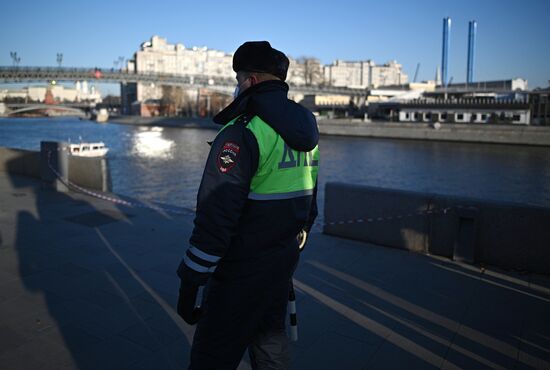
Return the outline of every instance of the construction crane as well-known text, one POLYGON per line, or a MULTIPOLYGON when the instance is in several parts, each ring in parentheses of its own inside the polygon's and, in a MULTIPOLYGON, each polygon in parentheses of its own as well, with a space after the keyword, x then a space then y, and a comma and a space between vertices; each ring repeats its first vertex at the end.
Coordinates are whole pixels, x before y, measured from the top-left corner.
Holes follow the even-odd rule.
POLYGON ((416 70, 414 76, 413 82, 416 82, 417 80, 417 78, 420 66, 420 63, 417 63, 416 70))

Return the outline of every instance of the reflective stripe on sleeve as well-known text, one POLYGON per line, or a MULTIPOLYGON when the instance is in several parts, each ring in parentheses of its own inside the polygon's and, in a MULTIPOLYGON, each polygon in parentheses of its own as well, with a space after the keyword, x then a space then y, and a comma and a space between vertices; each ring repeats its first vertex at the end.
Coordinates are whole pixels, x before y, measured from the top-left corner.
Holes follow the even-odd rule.
POLYGON ((185 254, 183 258, 184 261, 187 266, 192 269, 196 271, 201 273, 205 273, 214 272, 216 266, 206 267, 199 264, 193 261, 185 254))
POLYGON ((313 189, 308 189, 304 190, 297 191, 284 193, 262 194, 255 193, 251 192, 248 195, 248 199, 257 200, 277 200, 297 198, 299 197, 311 195, 313 194, 313 189))
POLYGON ((216 263, 221 259, 221 257, 213 255, 208 254, 193 246, 188 249, 190 253, 199 258, 206 261, 216 263))

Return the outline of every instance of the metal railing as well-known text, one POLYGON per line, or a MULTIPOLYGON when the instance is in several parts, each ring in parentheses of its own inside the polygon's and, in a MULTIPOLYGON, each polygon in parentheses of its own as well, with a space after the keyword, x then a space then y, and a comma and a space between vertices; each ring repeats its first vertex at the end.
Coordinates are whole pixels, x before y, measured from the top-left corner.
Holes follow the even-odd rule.
MULTIPOLYGON (((236 83, 234 78, 215 75, 191 74, 172 74, 153 72, 135 72, 122 69, 106 68, 42 67, 16 67, 0 66, 0 83, 11 83, 45 81, 66 81, 95 80, 99 82, 121 83, 155 83, 165 85, 176 85, 199 88, 224 88, 232 91, 236 83)), ((331 94, 358 97, 367 96, 367 89, 329 86, 310 86, 289 84, 291 91, 295 93, 312 94, 331 94)))

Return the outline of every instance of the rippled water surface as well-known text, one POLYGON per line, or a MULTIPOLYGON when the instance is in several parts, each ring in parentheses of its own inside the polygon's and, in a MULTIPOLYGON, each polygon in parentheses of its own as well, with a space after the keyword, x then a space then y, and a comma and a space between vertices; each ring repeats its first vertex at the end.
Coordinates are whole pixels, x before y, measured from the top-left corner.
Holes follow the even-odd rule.
MULTIPOLYGON (((503 145, 496 145, 340 137, 322 137, 320 144, 321 158, 319 201, 322 205, 324 195, 323 188, 326 181, 338 181, 390 188, 423 191, 539 205, 550 207, 550 148, 503 145)), ((70 118, 42 119, 0 119, 0 146, 35 150, 39 150, 40 140, 57 140, 78 142, 80 137, 86 141, 104 141, 110 149, 108 156, 114 192, 146 200, 153 200, 174 205, 193 208, 203 168, 209 148, 207 141, 212 140, 217 132, 211 130, 131 126, 114 124, 101 124, 70 118)))

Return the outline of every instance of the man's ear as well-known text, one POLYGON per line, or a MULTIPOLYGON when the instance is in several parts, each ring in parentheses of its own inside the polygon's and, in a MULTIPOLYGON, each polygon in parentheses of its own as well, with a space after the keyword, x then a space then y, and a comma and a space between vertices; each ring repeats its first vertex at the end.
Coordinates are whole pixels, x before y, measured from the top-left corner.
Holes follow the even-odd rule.
POLYGON ((253 86, 258 83, 258 79, 256 75, 252 74, 252 76, 251 74, 249 78, 250 80, 251 86, 253 86))

